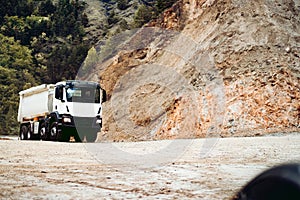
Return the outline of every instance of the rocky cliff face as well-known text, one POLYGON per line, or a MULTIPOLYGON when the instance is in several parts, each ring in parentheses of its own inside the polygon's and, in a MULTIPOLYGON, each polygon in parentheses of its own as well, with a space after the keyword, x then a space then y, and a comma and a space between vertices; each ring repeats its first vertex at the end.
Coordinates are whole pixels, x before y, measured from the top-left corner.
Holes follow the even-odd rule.
POLYGON ((278 131, 288 131, 299 130, 300 124, 300 2, 295 0, 259 0, 255 1, 237 0, 181 0, 170 9, 165 12, 162 17, 150 23, 127 39, 114 55, 97 66, 97 72, 103 86, 108 92, 110 99, 104 106, 104 125, 100 140, 130 141, 178 138, 188 138, 218 136, 247 136, 260 135, 278 131))

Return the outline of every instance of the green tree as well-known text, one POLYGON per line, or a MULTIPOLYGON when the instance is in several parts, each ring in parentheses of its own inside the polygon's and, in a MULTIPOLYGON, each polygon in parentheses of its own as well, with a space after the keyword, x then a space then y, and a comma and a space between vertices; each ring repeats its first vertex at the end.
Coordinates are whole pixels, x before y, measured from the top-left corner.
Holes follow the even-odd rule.
POLYGON ((95 67, 98 63, 99 61, 99 57, 95 48, 96 47, 92 47, 88 52, 88 53, 82 66, 81 69, 80 73, 84 73, 80 75, 83 76, 87 74, 92 72, 93 69, 95 69, 95 67))
POLYGON ((128 2, 129 4, 128 0, 117 0, 117 5, 118 9, 123 10, 127 9, 128 7, 128 2))
POLYGON ((49 82, 54 83, 62 80, 71 79, 75 79, 79 69, 87 54, 89 48, 89 44, 80 43, 71 45, 66 43, 67 44, 61 45, 56 45, 51 51, 48 58, 47 59, 47 64, 46 62, 47 69, 50 80, 46 81, 49 82))
POLYGON ((119 23, 117 22, 121 19, 118 17, 119 16, 115 14, 114 10, 112 10, 109 15, 108 18, 108 23, 111 25, 115 25, 113 24, 119 23))
POLYGON ((130 28, 127 21, 124 19, 122 19, 119 24, 122 31, 127 30, 130 28))
POLYGON ((48 0, 0 0, 1 5, 0 10, 0 68, 1 72, 0 77, 0 90, 1 94, 0 99, 0 133, 5 134, 11 133, 18 134, 18 124, 16 120, 19 99, 18 92, 41 83, 54 83, 66 79, 74 79, 80 67, 86 56, 90 46, 88 41, 82 40, 85 35, 84 26, 88 26, 88 17, 83 13, 84 7, 84 2, 77 0, 60 0, 56 1, 48 0))
POLYGON ((83 37, 81 29, 82 24, 86 22, 87 18, 80 18, 85 16, 80 14, 84 8, 84 4, 78 1, 78 0, 74 1, 66 0, 59 0, 57 6, 56 10, 53 15, 51 19, 53 23, 52 29, 56 36, 61 36, 66 37, 69 35, 71 35, 78 38, 83 37))
POLYGON ((27 47, 20 45, 20 42, 15 40, 13 37, 8 37, 1 34, 0 35, 0 66, 8 68, 10 68, 18 70, 28 69, 29 71, 33 72, 33 58, 31 54, 31 50, 27 47))
POLYGON ((38 12, 37 14, 41 16, 48 16, 52 15, 55 11, 56 9, 55 5, 54 5, 52 0, 45 0, 47 1, 42 1, 38 7, 37 10, 38 8, 38 12))
POLYGON ((18 92, 29 87, 36 85, 38 83, 33 76, 35 69, 33 63, 33 58, 30 50, 26 47, 21 45, 20 42, 15 41, 13 37, 8 37, 0 34, 0 72, 1 70, 0 79, 0 94, 1 92, 0 101, 0 130, 1 134, 17 134, 18 132, 17 114, 18 108, 18 103, 19 99, 18 92))
POLYGON ((33 37, 37 37, 43 33, 44 32, 50 35, 49 29, 51 25, 50 24, 49 18, 45 17, 37 16, 27 16, 26 18, 22 17, 14 16, 5 16, 4 20, 4 24, 1 27, 1 33, 7 36, 16 38, 14 39, 16 40, 20 40, 21 44, 29 46, 31 41, 33 37))
POLYGON ((157 13, 161 13, 166 9, 172 6, 177 0, 156 0, 155 3, 155 8, 157 13))
POLYGON ((0 0, 0 24, 2 24, 5 16, 14 16, 25 17, 31 15, 33 11, 33 1, 25 0, 0 0))
POLYGON ((20 40, 22 43, 23 44, 29 43, 30 38, 29 31, 30 27, 29 26, 25 21, 23 17, 13 16, 5 16, 4 20, 4 24, 1 28, 1 32, 7 36, 12 37, 13 37, 17 40, 20 40))
POLYGON ((134 28, 138 28, 142 26, 154 18, 154 12, 152 8, 148 6, 142 4, 141 7, 140 5, 134 16, 134 22, 133 26, 134 28))
POLYGON ((17 85, 19 82, 17 78, 17 70, 5 68, 5 67, 0 66, 1 73, 0 74, 0 91, 1 95, 0 104, 0 130, 1 134, 17 134, 17 128, 19 127, 17 123, 17 101, 19 100, 18 93, 18 85, 17 85), (9 119, 14 118, 14 121, 8 120, 10 121, 7 121, 8 117, 9 119), (15 129, 12 131, 10 130, 15 129))

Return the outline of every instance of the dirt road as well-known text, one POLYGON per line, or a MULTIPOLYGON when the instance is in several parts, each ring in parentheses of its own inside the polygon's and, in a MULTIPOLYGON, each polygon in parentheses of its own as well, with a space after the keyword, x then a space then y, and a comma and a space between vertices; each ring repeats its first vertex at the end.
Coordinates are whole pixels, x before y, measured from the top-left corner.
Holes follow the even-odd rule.
POLYGON ((111 144, 105 143, 89 144, 34 141, 0 140, 0 199, 6 199, 116 199, 135 199, 139 198, 150 199, 228 199, 241 187, 253 177, 262 171, 276 164, 288 162, 300 162, 300 133, 295 134, 250 138, 229 138, 165 141, 130 143, 121 143, 111 144), (143 164, 126 159, 124 155, 128 155, 147 162, 143 164), (175 150, 177 156, 173 157, 167 152, 175 150), (150 160, 149 153, 159 158, 150 160), (165 152, 166 157, 158 157, 165 152), (116 159, 116 153, 122 154, 116 159), (159 154, 154 153, 160 149, 159 154), (107 155, 101 157, 102 153, 107 155), (180 150, 180 146, 185 147, 180 150), (156 165, 151 165, 152 161, 156 165))

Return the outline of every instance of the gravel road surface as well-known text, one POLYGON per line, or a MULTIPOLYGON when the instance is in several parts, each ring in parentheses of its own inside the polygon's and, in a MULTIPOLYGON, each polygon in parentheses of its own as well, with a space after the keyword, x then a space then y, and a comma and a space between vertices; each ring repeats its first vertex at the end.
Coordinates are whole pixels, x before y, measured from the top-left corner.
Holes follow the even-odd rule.
POLYGON ((133 143, 97 143, 93 144, 75 143, 66 143, 39 141, 0 140, 0 199, 7 199, 135 199, 139 198, 148 199, 229 199, 245 184, 257 174, 268 168, 281 163, 294 162, 300 162, 300 133, 286 135, 280 134, 275 136, 246 138, 217 138, 192 140, 160 141, 133 143), (138 162, 129 159, 137 157, 138 162), (168 151, 176 152, 171 155, 168 151), (127 159, 128 155, 132 156, 127 159))

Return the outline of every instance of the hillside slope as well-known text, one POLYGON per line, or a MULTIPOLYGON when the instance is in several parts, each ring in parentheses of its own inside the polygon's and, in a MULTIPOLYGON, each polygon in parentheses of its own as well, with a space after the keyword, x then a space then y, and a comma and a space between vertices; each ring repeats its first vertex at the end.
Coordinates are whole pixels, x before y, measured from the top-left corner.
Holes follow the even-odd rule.
POLYGON ((170 7, 177 0, 168 0, 163 3, 162 1, 152 0, 85 0, 85 13, 88 19, 87 27, 85 27, 86 39, 90 41, 93 45, 97 45, 101 46, 108 39, 114 35, 126 30, 130 29, 134 27, 140 27, 145 23, 158 16, 163 10, 159 10, 160 6, 164 9, 170 7))
POLYGON ((298 1, 292 0, 285 1, 281 0, 272 1, 268 0, 246 1, 226 0, 219 1, 211 0, 181 0, 170 9, 165 12, 162 17, 135 33, 112 58, 100 63, 97 68, 103 86, 108 92, 110 101, 105 104, 104 111, 104 126, 100 139, 120 141, 125 140, 151 140, 171 138, 189 138, 215 136, 248 136, 259 135, 279 131, 291 131, 299 129, 300 121, 300 50, 300 6, 298 1))

